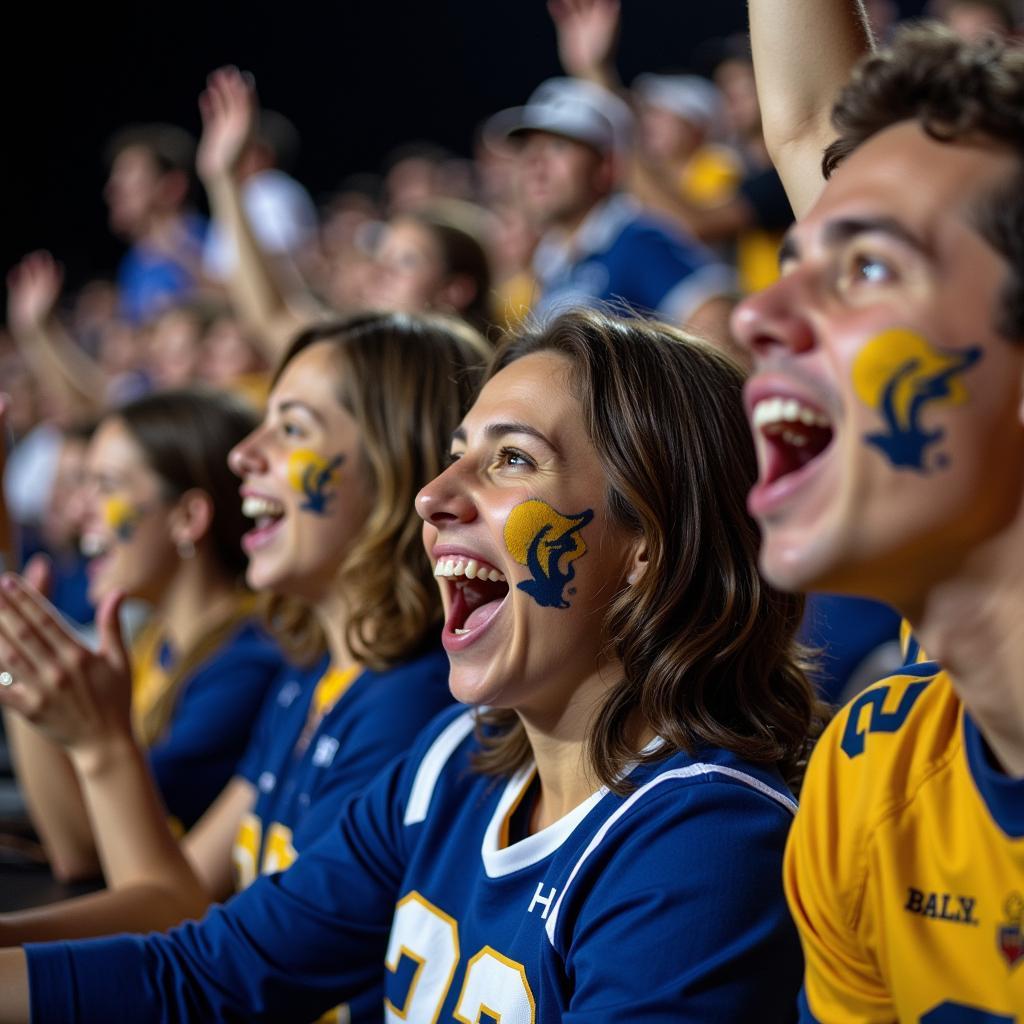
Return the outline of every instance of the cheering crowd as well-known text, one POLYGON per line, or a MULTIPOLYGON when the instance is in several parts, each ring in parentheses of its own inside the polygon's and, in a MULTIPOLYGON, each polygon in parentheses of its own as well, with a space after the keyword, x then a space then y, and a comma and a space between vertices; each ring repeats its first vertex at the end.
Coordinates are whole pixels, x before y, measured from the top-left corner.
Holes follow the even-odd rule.
POLYGON ((103 879, 90 894, 0 918, 0 1020, 918 1021, 939 1024, 1024 1021, 1024 732, 1020 614, 1024 517, 1024 314, 1021 255, 1024 64, 1014 6, 1001 0, 940 0, 929 19, 907 27, 884 0, 750 0, 751 37, 715 43, 712 73, 616 75, 620 6, 613 0, 550 0, 563 74, 478 126, 470 160, 425 143, 397 146, 383 173, 353 175, 320 209, 290 172, 299 140, 286 116, 261 109, 255 81, 233 66, 213 71, 200 98, 201 138, 168 124, 131 125, 108 143, 109 227, 128 245, 116 277, 63 294, 63 269, 51 253, 29 253, 8 275, 7 329, 0 345, 7 575, 0 577, 0 698, 7 746, 28 819, 58 880, 103 879))

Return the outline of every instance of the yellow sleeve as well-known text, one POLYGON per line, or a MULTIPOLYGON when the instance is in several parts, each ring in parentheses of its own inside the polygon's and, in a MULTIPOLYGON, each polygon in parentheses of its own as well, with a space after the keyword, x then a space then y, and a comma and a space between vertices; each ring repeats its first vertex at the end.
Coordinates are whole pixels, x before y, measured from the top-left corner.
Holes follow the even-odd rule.
POLYGON ((858 790, 865 765, 850 761, 838 747, 849 708, 843 710, 822 737, 811 760, 801 794, 801 801, 787 845, 784 864, 784 883, 789 906, 799 931, 805 959, 804 1009, 801 1021, 834 1024, 892 1024, 897 1014, 871 954, 873 931, 864 900, 867 854, 865 839, 872 800, 858 790))

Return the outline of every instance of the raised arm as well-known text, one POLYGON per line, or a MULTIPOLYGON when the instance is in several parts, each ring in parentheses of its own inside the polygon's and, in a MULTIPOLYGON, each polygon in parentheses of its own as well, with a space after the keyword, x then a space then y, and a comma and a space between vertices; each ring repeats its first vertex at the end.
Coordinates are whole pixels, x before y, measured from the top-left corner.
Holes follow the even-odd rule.
POLYGON ((766 146, 782 180, 796 217, 805 215, 824 186, 821 168, 822 153, 835 136, 830 124, 831 108, 841 87, 847 83, 854 65, 873 46, 862 0, 749 0, 751 39, 766 146))
POLYGON ((199 100, 203 129, 197 153, 197 171, 205 186, 213 216, 220 224, 234 247, 235 256, 228 284, 230 294, 238 314, 254 331, 270 364, 276 363, 297 331, 308 324, 314 313, 312 299, 295 269, 282 260, 275 261, 260 247, 246 213, 237 168, 254 130, 258 111, 257 98, 253 82, 236 68, 226 67, 213 72, 199 100), (297 306, 309 307, 308 314, 297 311, 297 306))
POLYGON ((560 61, 567 75, 591 81, 613 91, 622 90, 615 63, 621 16, 619 0, 549 0, 548 9, 555 27, 560 61))
POLYGON ((88 419, 97 416, 103 409, 106 383, 102 369, 70 337, 54 313, 63 282, 61 269, 49 253, 40 251, 27 256, 8 273, 8 327, 25 361, 41 387, 47 391, 76 418, 88 419))

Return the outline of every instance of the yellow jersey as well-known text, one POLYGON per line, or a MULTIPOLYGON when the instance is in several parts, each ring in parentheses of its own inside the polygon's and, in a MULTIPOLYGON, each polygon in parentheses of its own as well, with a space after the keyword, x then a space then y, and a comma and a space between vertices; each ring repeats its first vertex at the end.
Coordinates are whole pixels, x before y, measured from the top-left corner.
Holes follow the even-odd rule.
POLYGON ((926 1024, 1011 1024, 1024 1021, 1024 781, 1011 779, 996 767, 982 737, 954 691, 948 675, 933 661, 909 665, 860 694, 831 722, 812 756, 785 858, 785 885, 790 907, 799 928, 806 961, 805 985, 801 1000, 801 1021, 825 1024, 871 1024, 896 1021, 926 1024))

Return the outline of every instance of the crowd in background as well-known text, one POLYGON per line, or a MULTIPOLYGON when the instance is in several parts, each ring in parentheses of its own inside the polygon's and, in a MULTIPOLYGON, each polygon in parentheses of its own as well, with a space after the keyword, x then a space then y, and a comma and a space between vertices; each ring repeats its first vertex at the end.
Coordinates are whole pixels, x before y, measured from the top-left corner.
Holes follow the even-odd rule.
MULTIPOLYGON (((751 62, 745 39, 721 40, 712 76, 644 73, 626 87, 614 74, 618 4, 552 0, 564 78, 545 83, 521 110, 502 112, 478 127, 469 159, 427 142, 399 143, 382 170, 350 175, 320 208, 290 172, 300 140, 285 115, 259 109, 254 82, 231 67, 214 73, 200 101, 204 130, 198 142, 177 126, 155 124, 128 127, 108 143, 109 176, 104 192, 110 228, 128 247, 114 280, 97 277, 70 295, 63 290, 59 254, 31 253, 9 272, 6 329, 0 336, 0 389, 10 395, 8 422, 14 440, 4 482, 9 508, 21 531, 22 557, 44 549, 54 562, 53 602, 79 623, 89 622, 77 492, 91 428, 106 411, 152 391, 197 383, 238 393, 258 407, 266 395, 273 369, 297 329, 333 313, 375 309, 457 313, 494 340, 510 326, 563 304, 593 301, 692 324, 729 347, 726 319, 733 299, 773 280, 778 242, 792 216, 763 144, 751 62), (608 255, 611 242, 627 227, 632 230, 619 261, 608 255), (625 267, 642 285, 615 284, 625 267)), ((999 0, 943 0, 933 12, 962 34, 1015 32, 1013 8, 999 0)), ((894 619, 864 606, 856 663, 894 633, 894 619)), ((868 4, 878 38, 890 32, 896 9, 886 0, 868 4)), ((889 665, 843 665, 835 670, 844 686, 859 668, 873 678, 889 665)))

